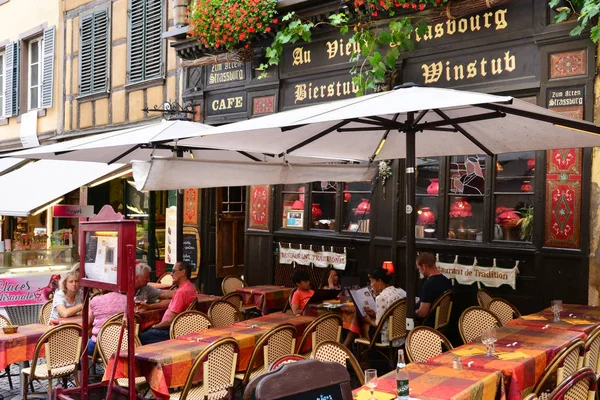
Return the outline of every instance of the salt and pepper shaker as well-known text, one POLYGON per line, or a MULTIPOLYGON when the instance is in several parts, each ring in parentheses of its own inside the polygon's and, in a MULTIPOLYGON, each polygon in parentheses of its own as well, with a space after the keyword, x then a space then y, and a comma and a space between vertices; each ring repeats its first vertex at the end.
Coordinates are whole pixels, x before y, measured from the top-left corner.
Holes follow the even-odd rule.
POLYGON ((463 369, 462 361, 460 357, 456 356, 453 360, 453 369, 458 371, 462 371, 463 369))

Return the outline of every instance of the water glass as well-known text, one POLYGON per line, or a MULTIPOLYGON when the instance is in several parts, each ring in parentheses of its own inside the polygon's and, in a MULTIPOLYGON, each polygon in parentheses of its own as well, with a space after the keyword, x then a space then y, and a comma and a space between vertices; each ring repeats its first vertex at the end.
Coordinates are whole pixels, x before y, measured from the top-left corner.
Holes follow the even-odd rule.
POLYGON ((374 390, 377 386, 378 384, 377 371, 376 369, 368 369, 364 371, 365 375, 365 383, 368 388, 369 386, 371 396, 371 400, 376 400, 374 396, 374 390))
POLYGON ((495 343, 497 340, 497 331, 495 327, 493 327, 489 329, 488 333, 489 337, 490 351, 490 355, 492 356, 494 355, 495 347, 495 343))
POLYGON ((562 300, 553 300, 551 303, 551 309, 554 315, 554 322, 558 322, 561 320, 560 317, 560 313, 563 309, 562 304, 562 300))

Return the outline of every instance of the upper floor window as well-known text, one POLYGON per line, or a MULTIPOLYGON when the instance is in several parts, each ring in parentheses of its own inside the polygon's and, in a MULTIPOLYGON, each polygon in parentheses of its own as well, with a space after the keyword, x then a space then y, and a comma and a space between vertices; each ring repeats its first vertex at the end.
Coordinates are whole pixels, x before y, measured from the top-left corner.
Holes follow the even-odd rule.
POLYGON ((128 60, 128 83, 135 83, 151 79, 163 77, 164 68, 163 63, 162 33, 164 29, 164 14, 163 0, 130 0, 129 21, 129 39, 128 43, 129 47, 128 60))
POLYGON ((80 76, 79 91, 80 95, 105 92, 108 90, 109 42, 109 28, 108 9, 103 9, 87 16, 81 19, 80 76))
POLYGON ((28 110, 32 110, 40 108, 42 84, 42 72, 43 65, 41 59, 42 48, 41 50, 42 38, 36 38, 38 39, 31 40, 28 45, 28 110))

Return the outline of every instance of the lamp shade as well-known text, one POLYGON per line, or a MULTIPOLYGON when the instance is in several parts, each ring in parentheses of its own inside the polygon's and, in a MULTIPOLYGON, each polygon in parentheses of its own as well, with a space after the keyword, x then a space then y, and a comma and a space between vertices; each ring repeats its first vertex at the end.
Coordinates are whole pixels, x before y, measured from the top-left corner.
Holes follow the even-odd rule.
POLYGON ((356 210, 355 211, 355 215, 366 215, 370 214, 370 203, 369 199, 367 199, 363 198, 361 203, 358 205, 356 210))
POLYGON ((420 225, 433 225, 435 222, 435 217, 430 207, 423 207, 418 211, 418 215, 417 224, 420 225))
POLYGON ((382 269, 386 270, 391 274, 395 272, 395 270, 394 265, 392 261, 384 261, 382 265, 382 269))
POLYGON ((452 205, 451 203, 449 216, 453 218, 463 218, 472 216, 472 206, 468 203, 467 199, 458 196, 452 205))
POLYGON ((300 200, 297 200, 293 203, 292 208, 292 209, 297 210, 304 210, 304 202, 300 200))

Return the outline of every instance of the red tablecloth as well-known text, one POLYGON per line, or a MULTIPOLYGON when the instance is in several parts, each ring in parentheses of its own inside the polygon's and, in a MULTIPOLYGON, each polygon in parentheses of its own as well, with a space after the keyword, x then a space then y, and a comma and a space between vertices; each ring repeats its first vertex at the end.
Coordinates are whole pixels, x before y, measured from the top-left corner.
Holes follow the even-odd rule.
POLYGON ((452 367, 453 359, 458 356, 462 358, 462 362, 466 370, 469 365, 474 368, 492 371, 502 371, 506 388, 506 394, 509 399, 521 399, 527 395, 541 376, 545 368, 560 349, 575 338, 585 338, 585 333, 565 330, 543 329, 538 327, 520 326, 512 326, 508 325, 498 329, 498 340, 496 344, 496 351, 499 357, 489 357, 485 355, 485 346, 479 342, 475 342, 458 347, 453 350, 432 358, 427 363, 452 367))
POLYGON ((197 297, 197 302, 196 309, 204 313, 208 313, 208 310, 212 304, 216 301, 221 299, 221 296, 216 296, 204 294, 198 294, 197 297))
POLYGON ((251 286, 237 289, 236 291, 242 294, 244 301, 244 305, 248 307, 253 306, 257 307, 265 315, 272 311, 282 310, 284 308, 292 289, 284 287, 272 285, 261 285, 259 286, 251 286))
POLYGON ((342 318, 343 328, 358 334, 361 334, 361 329, 354 317, 356 310, 354 304, 351 302, 342 304, 341 306, 327 307, 327 304, 334 304, 339 305, 339 300, 333 300, 325 303, 317 304, 307 304, 304 313, 306 315, 318 317, 327 313, 332 312, 339 314, 342 318))
MULTIPOLYGON (((0 370, 4 370, 9 365, 15 363, 32 360, 37 340, 53 326, 41 324, 31 324, 29 325, 19 326, 17 333, 11 334, 5 334, 0 328, 0 370)), ((43 346, 41 354, 43 357, 43 346)))

